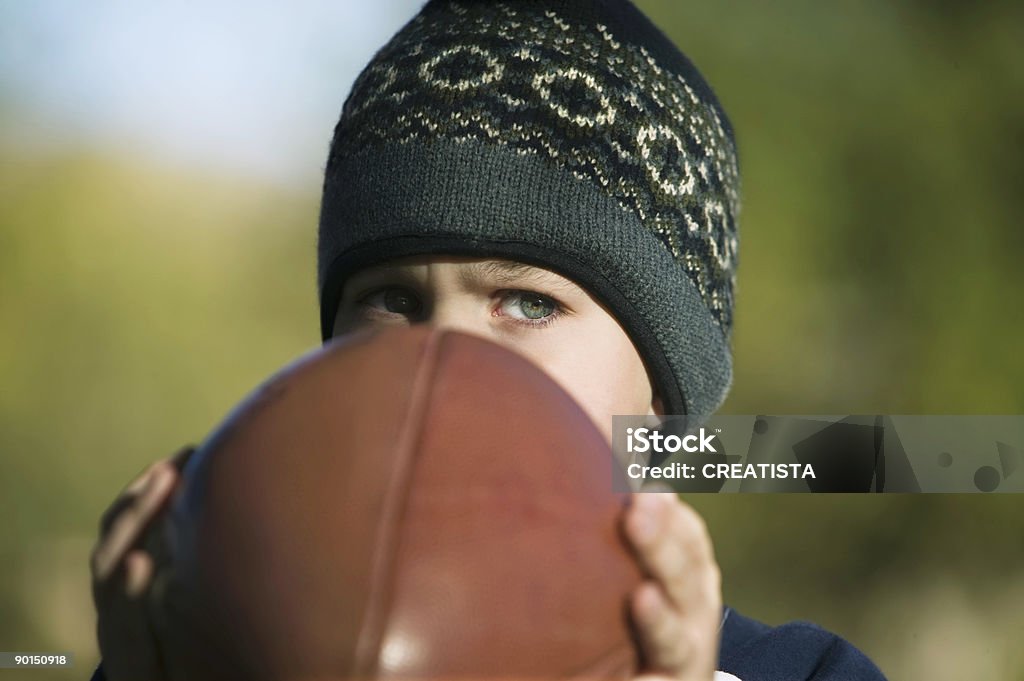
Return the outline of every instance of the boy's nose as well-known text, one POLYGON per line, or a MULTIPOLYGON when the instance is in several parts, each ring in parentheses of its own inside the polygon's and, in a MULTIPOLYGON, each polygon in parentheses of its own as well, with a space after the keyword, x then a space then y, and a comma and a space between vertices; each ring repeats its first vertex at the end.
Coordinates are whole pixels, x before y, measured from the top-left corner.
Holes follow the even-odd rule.
POLYGON ((448 330, 452 330, 479 336, 487 336, 488 327, 486 315, 480 311, 472 309, 469 305, 449 304, 443 304, 436 306, 427 322, 433 326, 448 330))

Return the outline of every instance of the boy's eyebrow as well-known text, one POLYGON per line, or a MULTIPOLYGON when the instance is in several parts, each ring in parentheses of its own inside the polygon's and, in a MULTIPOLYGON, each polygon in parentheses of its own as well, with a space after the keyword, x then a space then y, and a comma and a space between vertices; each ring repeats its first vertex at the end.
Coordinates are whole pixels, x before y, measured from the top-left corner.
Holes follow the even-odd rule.
POLYGON ((548 286, 574 290, 579 288, 575 283, 553 272, 535 266, 520 262, 501 260, 489 260, 482 262, 470 264, 468 272, 463 275, 464 280, 496 280, 505 284, 520 283, 525 279, 548 286))
POLYGON ((364 269, 356 272, 345 282, 342 289, 343 296, 347 296, 355 290, 370 282, 376 282, 384 278, 396 278, 411 284, 415 283, 415 278, 412 274, 410 265, 404 264, 385 264, 364 269))

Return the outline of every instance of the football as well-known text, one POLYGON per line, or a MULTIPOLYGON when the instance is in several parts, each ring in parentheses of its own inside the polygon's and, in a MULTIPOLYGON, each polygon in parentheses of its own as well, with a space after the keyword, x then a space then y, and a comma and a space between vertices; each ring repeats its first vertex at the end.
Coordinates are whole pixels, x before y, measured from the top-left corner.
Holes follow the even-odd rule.
POLYGON ((360 334, 322 347, 283 369, 248 396, 194 452, 159 530, 162 545, 148 608, 168 679, 185 681, 383 678, 629 678, 638 667, 627 611, 627 599, 642 577, 619 532, 624 496, 613 492, 613 476, 621 475, 607 443, 589 417, 553 380, 528 360, 492 342, 461 333, 422 326, 360 334))

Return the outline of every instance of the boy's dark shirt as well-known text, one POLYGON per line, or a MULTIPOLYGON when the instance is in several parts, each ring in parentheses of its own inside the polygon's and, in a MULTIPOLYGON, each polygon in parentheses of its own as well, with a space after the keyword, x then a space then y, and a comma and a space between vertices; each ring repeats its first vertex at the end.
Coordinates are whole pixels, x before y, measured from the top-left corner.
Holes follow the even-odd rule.
POLYGON ((794 622, 772 627, 743 616, 727 606, 724 613, 718 669, 734 675, 743 681, 885 681, 884 675, 866 656, 848 642, 836 635, 808 622, 794 622))
MULTIPOLYGON (((746 617, 727 607, 724 611, 718 669, 734 675, 742 681, 885 681, 883 674, 866 656, 845 640, 811 623, 795 622, 775 627, 771 627, 746 617)), ((100 666, 93 675, 91 681, 106 681, 100 666)))

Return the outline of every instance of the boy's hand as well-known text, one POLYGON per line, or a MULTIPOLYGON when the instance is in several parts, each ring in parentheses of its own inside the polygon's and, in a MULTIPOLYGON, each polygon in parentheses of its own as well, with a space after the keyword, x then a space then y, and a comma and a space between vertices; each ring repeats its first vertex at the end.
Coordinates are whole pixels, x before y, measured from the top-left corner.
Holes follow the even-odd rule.
POLYGON ((703 519, 673 493, 635 493, 624 517, 625 533, 646 573, 649 577, 632 595, 631 610, 645 664, 645 674, 635 681, 665 681, 669 679, 691 681, 711 681, 717 667, 722 604, 720 571, 713 555, 712 543, 703 519))
POLYGON ((143 597, 152 579, 154 567, 153 558, 141 548, 143 533, 165 505, 177 483, 181 468, 193 449, 188 446, 171 458, 154 463, 129 485, 107 510, 101 520, 100 535, 91 556, 92 590, 98 617, 97 630, 106 681, 160 680, 163 676, 146 616, 143 597))

